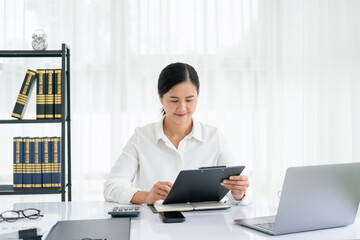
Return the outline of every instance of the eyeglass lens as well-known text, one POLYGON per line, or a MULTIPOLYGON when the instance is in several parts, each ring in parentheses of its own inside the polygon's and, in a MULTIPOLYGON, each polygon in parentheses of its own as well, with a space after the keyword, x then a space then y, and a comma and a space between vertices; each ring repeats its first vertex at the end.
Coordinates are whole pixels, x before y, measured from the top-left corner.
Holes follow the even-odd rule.
POLYGON ((36 219, 42 216, 44 216, 40 214, 40 210, 32 208, 28 208, 28 209, 21 210, 15 211, 17 210, 11 210, 1 213, 1 218, 6 221, 11 222, 12 222, 25 217, 25 218, 32 219, 36 219))
POLYGON ((35 219, 43 215, 40 215, 40 210, 32 208, 28 208, 30 209, 26 209, 22 211, 23 214, 26 218, 35 219))
POLYGON ((15 221, 20 218, 20 214, 19 212, 10 210, 11 211, 6 211, 1 214, 1 216, 5 221, 9 221, 10 222, 15 221))

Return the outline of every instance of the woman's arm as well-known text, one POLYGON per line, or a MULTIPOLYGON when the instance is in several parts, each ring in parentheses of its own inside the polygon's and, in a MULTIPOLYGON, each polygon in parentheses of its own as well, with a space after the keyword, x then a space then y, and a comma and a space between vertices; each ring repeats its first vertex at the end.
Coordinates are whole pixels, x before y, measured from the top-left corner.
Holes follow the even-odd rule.
POLYGON ((144 191, 133 186, 133 181, 138 173, 139 165, 139 133, 135 130, 135 134, 131 137, 117 160, 112 168, 108 178, 104 185, 104 194, 105 200, 110 201, 124 203, 143 204, 141 203, 154 204, 156 201, 165 199, 173 184, 169 182, 159 182, 155 183, 150 191, 144 191))
POLYGON ((131 203, 138 204, 146 203, 149 204, 153 204, 157 201, 160 200, 164 200, 169 192, 173 184, 169 182, 162 182, 160 181, 155 184, 149 192, 145 191, 138 191, 134 194, 132 200, 131 198, 131 203))
POLYGON ((110 172, 109 176, 107 180, 104 184, 104 196, 106 201, 111 201, 123 203, 129 203, 136 192, 141 190, 133 187, 133 182, 135 177, 137 173, 139 161, 138 158, 138 137, 136 131, 133 136, 129 140, 118 159, 116 161, 110 172))

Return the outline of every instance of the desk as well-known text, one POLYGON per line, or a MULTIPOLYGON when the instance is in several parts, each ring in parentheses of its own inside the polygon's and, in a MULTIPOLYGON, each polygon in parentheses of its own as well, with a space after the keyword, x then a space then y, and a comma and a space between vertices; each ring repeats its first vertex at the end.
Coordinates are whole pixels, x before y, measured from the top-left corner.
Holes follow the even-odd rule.
MULTIPOLYGON (((170 239, 183 239, 187 240, 194 239, 217 239, 271 239, 273 240, 282 239, 360 239, 360 220, 358 217, 354 224, 346 227, 337 228, 284 235, 274 237, 234 224, 233 220, 238 218, 262 216, 265 215, 274 215, 276 212, 277 202, 264 199, 255 201, 253 205, 249 206, 234 206, 230 209, 222 210, 183 212, 186 217, 186 221, 182 223, 163 224, 158 215, 159 214, 153 214, 147 206, 143 206, 140 216, 131 219, 131 239, 157 239, 161 240, 170 239)), ((14 204, 14 209, 22 209, 30 207, 34 207, 40 209, 43 214, 57 214, 60 220, 69 220, 90 219, 109 218, 108 211, 117 204, 106 202, 45 202, 43 203, 20 203, 14 204)))

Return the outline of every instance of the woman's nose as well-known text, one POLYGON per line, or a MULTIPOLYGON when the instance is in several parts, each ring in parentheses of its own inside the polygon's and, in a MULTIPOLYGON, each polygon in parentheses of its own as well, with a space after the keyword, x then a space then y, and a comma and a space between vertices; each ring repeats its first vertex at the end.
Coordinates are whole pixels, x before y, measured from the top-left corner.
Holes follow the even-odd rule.
POLYGON ((185 110, 186 109, 186 105, 185 102, 181 101, 179 103, 179 107, 178 105, 179 110, 185 110))

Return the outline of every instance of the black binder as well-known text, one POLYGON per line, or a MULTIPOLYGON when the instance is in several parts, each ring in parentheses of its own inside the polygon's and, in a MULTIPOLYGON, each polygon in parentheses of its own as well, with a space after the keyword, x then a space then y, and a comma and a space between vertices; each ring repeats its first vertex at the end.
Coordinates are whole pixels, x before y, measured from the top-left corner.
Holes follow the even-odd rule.
POLYGON ((227 179, 231 176, 236 175, 240 175, 243 170, 246 166, 236 166, 230 167, 218 166, 216 167, 212 167, 202 168, 194 170, 184 170, 180 172, 175 182, 166 198, 163 203, 164 204, 182 203, 193 202, 215 201, 219 201, 226 195, 229 190, 219 184, 222 180, 227 179))

